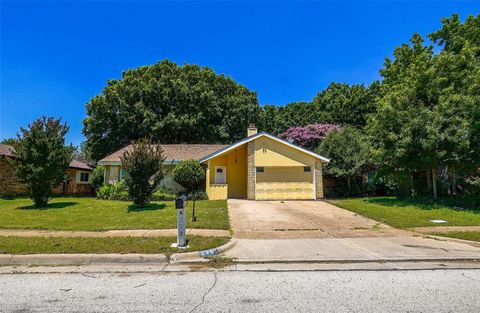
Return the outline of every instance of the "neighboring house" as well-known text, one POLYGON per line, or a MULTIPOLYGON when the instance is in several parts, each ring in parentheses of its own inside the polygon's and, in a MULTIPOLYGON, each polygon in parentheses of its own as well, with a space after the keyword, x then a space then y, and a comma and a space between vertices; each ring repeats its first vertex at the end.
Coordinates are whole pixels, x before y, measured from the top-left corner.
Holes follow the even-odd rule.
MULTIPOLYGON (((195 159, 206 166, 206 191, 210 199, 245 198, 253 200, 321 199, 324 197, 322 168, 324 164, 329 163, 328 159, 310 151, 266 133, 257 133, 255 126, 251 125, 248 129, 246 138, 236 143, 229 145, 200 145, 196 144, 176 145, 162 145, 166 158, 167 172, 169 173, 180 160, 195 159)), ((132 149, 131 145, 103 159, 99 163, 106 166, 105 181, 111 183, 119 182, 124 174, 121 168, 120 156, 127 150, 132 149)), ((167 174, 167 182, 172 183, 171 174, 167 174)))
MULTIPOLYGON (((163 168, 165 172, 165 177, 160 184, 160 188, 168 190, 175 193, 184 190, 184 188, 173 180, 173 176, 172 172, 175 167, 180 161, 193 159, 197 160, 218 150, 225 147, 227 145, 203 144, 167 144, 161 146, 165 160, 163 164, 163 168)), ((124 179, 126 172, 121 165, 121 158, 125 152, 133 150, 133 145, 128 146, 119 150, 99 161, 99 164, 105 166, 104 183, 114 184, 124 179)))
MULTIPOLYGON (((65 181, 53 190, 55 194, 72 195, 83 195, 92 194, 92 189, 90 183, 90 176, 93 168, 87 164, 76 161, 72 161, 65 173, 65 181)), ((25 185, 20 182, 14 174, 14 170, 7 160, 9 158, 13 158, 14 148, 9 145, 0 144, 0 195, 23 195, 27 193, 25 185)))

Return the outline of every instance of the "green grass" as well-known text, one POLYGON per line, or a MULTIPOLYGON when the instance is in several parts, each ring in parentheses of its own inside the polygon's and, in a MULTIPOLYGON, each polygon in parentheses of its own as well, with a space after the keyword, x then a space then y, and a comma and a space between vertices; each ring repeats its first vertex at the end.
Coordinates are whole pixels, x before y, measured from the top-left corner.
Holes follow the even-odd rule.
POLYGON ((480 225, 480 209, 473 207, 462 210, 456 210, 454 204, 445 204, 445 202, 433 203, 429 200, 421 199, 404 199, 392 197, 374 197, 370 198, 354 198, 348 199, 328 200, 333 204, 364 216, 370 218, 397 228, 404 228, 428 226, 471 226, 480 225), (448 223, 436 224, 429 221, 429 220, 439 219, 448 221, 448 223))
POLYGON ((53 253, 57 254, 76 253, 119 253, 170 254, 180 252, 186 252, 204 250, 220 246, 228 242, 230 238, 224 237, 211 237, 189 236, 188 241, 189 248, 185 249, 170 248, 171 243, 176 242, 176 237, 89 237, 85 238, 79 237, 20 237, 12 236, 4 237, 0 236, 0 253, 15 254, 42 254, 53 253))
POLYGON ((474 241, 480 242, 480 232, 473 231, 469 231, 467 232, 457 232, 437 233, 432 233, 432 235, 448 237, 459 239, 474 241))
MULTIPOLYGON (((150 203, 146 208, 139 208, 126 201, 100 200, 94 198, 72 197, 60 197, 51 199, 47 208, 34 208, 31 200, 27 198, 0 199, 0 229, 26 229, 65 230, 74 231, 78 230, 93 231, 100 231, 122 229, 167 229, 176 228, 177 213, 173 202, 158 202, 150 203)), ((187 227, 207 229, 229 229, 229 223, 227 205, 225 200, 206 200, 196 202, 196 210, 197 222, 191 222, 191 200, 187 208, 187 227)))

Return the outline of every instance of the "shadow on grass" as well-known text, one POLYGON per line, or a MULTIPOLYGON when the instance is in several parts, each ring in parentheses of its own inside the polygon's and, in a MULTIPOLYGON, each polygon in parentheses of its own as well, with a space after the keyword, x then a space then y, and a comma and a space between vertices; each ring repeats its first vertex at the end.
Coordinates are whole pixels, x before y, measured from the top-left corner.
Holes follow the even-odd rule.
POLYGON ((403 198, 399 197, 395 198, 387 197, 381 197, 365 199, 365 201, 369 203, 395 207, 401 207, 414 206, 417 208, 425 210, 430 210, 444 208, 449 208, 453 210, 462 211, 467 211, 475 213, 480 213, 480 207, 477 202, 473 199, 467 199, 463 197, 443 197, 436 199, 429 197, 425 197, 403 198))
POLYGON ((150 203, 143 207, 139 207, 138 205, 134 204, 129 205, 128 208, 128 212, 136 212, 149 211, 160 210, 166 208, 166 204, 160 203, 150 203))
POLYGON ((46 207, 35 207, 34 205, 18 207, 17 209, 20 210, 44 210, 57 209, 61 209, 76 205, 79 203, 77 202, 57 202, 53 203, 49 203, 46 207))

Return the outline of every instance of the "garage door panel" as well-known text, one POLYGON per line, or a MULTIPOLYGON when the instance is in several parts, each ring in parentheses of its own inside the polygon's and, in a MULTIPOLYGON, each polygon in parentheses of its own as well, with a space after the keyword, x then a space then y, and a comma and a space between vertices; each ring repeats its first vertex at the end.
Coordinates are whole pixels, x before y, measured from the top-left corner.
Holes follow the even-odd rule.
POLYGON ((313 173, 311 172, 305 171, 303 166, 299 167, 265 167, 263 172, 257 173, 256 180, 256 200, 285 200, 290 199, 294 200, 305 199, 314 199, 313 192, 314 188, 313 183, 313 173))
POLYGON ((257 200, 282 200, 289 199, 294 200, 309 199, 313 199, 313 184, 310 182, 257 182, 255 191, 257 200))

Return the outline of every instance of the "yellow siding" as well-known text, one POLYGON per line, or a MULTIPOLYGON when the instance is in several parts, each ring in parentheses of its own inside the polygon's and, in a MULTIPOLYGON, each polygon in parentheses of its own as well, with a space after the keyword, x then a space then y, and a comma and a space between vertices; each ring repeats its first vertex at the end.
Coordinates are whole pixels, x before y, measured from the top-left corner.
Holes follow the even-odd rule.
POLYGON ((257 167, 263 167, 274 166, 278 167, 313 166, 315 163, 315 158, 301 151, 297 150, 282 143, 278 142, 266 137, 261 137, 255 140, 255 163, 257 167))
POLYGON ((247 159, 246 144, 233 150, 227 154, 227 172, 228 194, 228 198, 242 198, 246 197, 247 189, 247 159))
POLYGON ((223 200, 228 198, 228 185, 226 184, 211 184, 208 190, 207 191, 209 199, 210 200, 223 200))
POLYGON ((246 150, 246 145, 243 145, 225 154, 212 159, 208 163, 206 189, 209 199, 217 199, 238 198, 242 198, 246 197, 247 183, 247 173, 246 150), (214 188, 215 180, 215 166, 225 166, 226 168, 227 183, 228 187, 217 187, 222 185, 218 185, 214 188), (221 196, 224 198, 217 198, 221 196))

